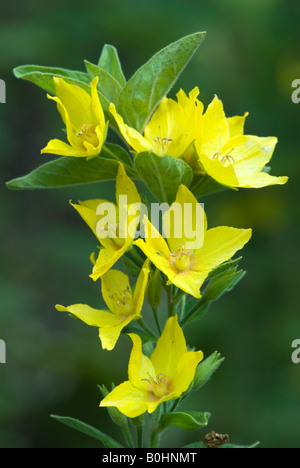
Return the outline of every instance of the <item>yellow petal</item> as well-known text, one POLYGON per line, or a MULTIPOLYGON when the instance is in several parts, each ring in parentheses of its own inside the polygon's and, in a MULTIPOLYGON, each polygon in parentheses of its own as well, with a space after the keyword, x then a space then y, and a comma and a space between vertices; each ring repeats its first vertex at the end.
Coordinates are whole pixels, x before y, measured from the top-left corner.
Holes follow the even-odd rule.
POLYGON ((148 406, 146 393, 132 386, 130 382, 126 381, 115 388, 102 400, 100 406, 103 407, 117 407, 119 410, 121 412, 127 416, 133 418, 139 416, 147 411, 148 406))
POLYGON ((264 167, 271 159, 277 142, 277 139, 273 137, 263 138, 260 137, 243 135, 230 139, 221 151, 221 155, 230 153, 234 161, 233 166, 238 179, 240 175, 248 174, 261 171, 264 167))
POLYGON ((191 248, 190 243, 193 243, 192 249, 200 248, 203 244, 204 233, 207 228, 207 220, 206 215, 202 207, 194 196, 185 185, 180 185, 177 194, 175 202, 171 206, 169 210, 164 213, 163 218, 163 228, 164 234, 168 240, 169 248, 175 253, 183 247, 189 249, 191 248))
MULTIPOLYGON (((115 215, 110 218, 111 214, 109 211, 108 215, 105 211, 103 215, 97 214, 99 205, 105 204, 109 203, 107 201, 100 199, 94 199, 92 200, 87 200, 83 202, 79 201, 79 204, 70 203, 76 210, 87 224, 104 247, 113 250, 113 251, 118 249, 118 247, 111 238, 103 236, 99 232, 99 223, 101 219, 105 218, 105 225, 111 226, 115 226, 117 213, 117 207, 113 203, 109 202, 112 208, 114 208, 115 215)), ((102 228, 106 230, 106 227, 102 228)))
POLYGON ((180 90, 177 95, 178 102, 164 97, 152 117, 145 129, 145 137, 151 144, 155 153, 159 155, 168 155, 174 157, 181 157, 191 145, 199 132, 199 124, 202 116, 203 106, 197 99, 199 92, 198 88, 194 88, 187 97, 183 90, 180 90))
POLYGON ((209 274, 210 271, 228 260, 250 240, 252 233, 252 229, 238 229, 230 227, 219 227, 208 230, 206 233, 203 247, 195 252, 195 270, 209 274))
POLYGON ((140 316, 140 313, 142 309, 145 294, 148 282, 150 271, 149 267, 150 263, 151 262, 147 259, 144 264, 138 277, 134 292, 133 299, 135 306, 135 311, 134 311, 137 316, 140 316))
POLYGON ((132 386, 141 390, 147 391, 148 385, 147 379, 151 378, 155 379, 156 375, 155 370, 149 358, 142 353, 142 343, 141 339, 138 335, 134 334, 129 334, 130 338, 131 338, 133 343, 133 347, 131 352, 129 364, 128 369, 128 374, 129 380, 132 386))
POLYGON ((90 326, 100 327, 117 324, 119 323, 118 318, 113 314, 106 311, 95 309, 83 304, 76 304, 65 307, 60 305, 56 305, 56 308, 58 311, 67 312, 75 316, 79 319, 85 323, 90 326))
MULTIPOLYGON (((66 110, 66 111, 69 116, 73 126, 79 131, 84 124, 91 123, 93 122, 93 116, 91 106, 91 96, 84 90, 78 86, 71 84, 67 83, 64 79, 54 77, 55 88, 57 97, 66 110)), ((63 119, 65 117, 62 115, 63 119)))
POLYGON ((60 140, 56 139, 51 139, 48 143, 46 147, 41 150, 41 154, 46 154, 44 153, 51 154, 64 156, 79 157, 86 157, 86 155, 81 149, 75 148, 68 144, 60 140))
POLYGON ((117 123, 120 131, 122 135, 128 144, 137 152, 141 152, 151 150, 152 148, 151 144, 138 132, 134 129, 125 124, 123 119, 116 111, 115 105, 112 102, 109 107, 109 111, 111 112, 117 123))
POLYGON ((198 154, 203 154, 207 156, 213 157, 228 140, 229 138, 229 127, 223 108, 222 100, 221 102, 216 96, 208 107, 203 117, 202 122, 202 142, 201 149, 197 147, 197 141, 196 146, 198 154))
MULTIPOLYGON (((166 272, 169 272, 170 268, 169 263, 169 258, 171 253, 166 242, 160 234, 155 228, 149 221, 146 215, 143 220, 144 229, 147 234, 145 234, 145 240, 139 239, 133 243, 138 246, 157 268, 167 274, 166 272)), ((173 274, 173 271, 170 272, 173 274)))
POLYGON ((283 185, 288 182, 288 177, 284 176, 278 177, 272 176, 266 173, 262 172, 255 173, 243 175, 239 175, 239 186, 247 188, 259 188, 272 185, 283 185))
POLYGON ((175 316, 168 319, 162 334, 158 340, 156 347, 150 358, 152 364, 155 370, 156 375, 162 374, 172 380, 175 374, 180 359, 187 351, 186 343, 184 335, 178 323, 177 316, 175 316))
POLYGON ((201 296, 200 289, 206 278, 208 274, 208 272, 198 271, 192 267, 190 270, 178 273, 177 271, 173 276, 169 278, 172 283, 179 288, 194 297, 199 299, 201 296))
POLYGON ((99 255, 94 266, 93 271, 90 277, 95 281, 108 271, 122 256, 130 246, 132 243, 132 239, 125 239, 125 242, 123 246, 119 248, 117 246, 114 248, 104 248, 100 250, 99 255))
POLYGON ((105 302, 110 310, 116 314, 128 314, 132 313, 133 309, 133 305, 132 294, 128 276, 122 272, 117 270, 110 270, 101 277, 102 289, 102 295, 105 302))
POLYGON ((216 159, 211 159, 203 153, 199 155, 200 162, 204 169, 207 174, 214 179, 219 183, 223 185, 231 187, 235 187, 239 185, 239 184, 233 165, 226 166, 220 161, 216 159))
POLYGON ((243 135, 244 131, 244 129, 245 121, 249 114, 247 111, 243 116, 237 116, 229 118, 227 118, 227 121, 229 126, 230 138, 234 137, 235 136, 243 135))
POLYGON ((114 349, 119 337, 122 330, 132 319, 131 317, 126 317, 128 318, 121 321, 121 320, 116 324, 110 326, 106 326, 99 328, 99 337, 101 341, 102 347, 102 348, 107 350, 109 351, 113 349, 114 349))
MULTIPOLYGON (((93 116, 93 121, 89 123, 91 123, 95 125, 97 130, 97 126, 98 127, 102 134, 102 136, 105 130, 105 119, 102 107, 99 98, 97 89, 98 81, 99 81, 98 77, 96 77, 92 80, 91 85, 91 108, 93 116)), ((99 134, 98 137, 99 139, 99 134)))
POLYGON ((203 360, 203 354, 202 350, 197 352, 188 352, 181 356, 177 364, 176 372, 173 379, 173 384, 174 388, 173 392, 177 395, 175 396, 178 397, 189 388, 190 385, 194 378, 197 365, 203 360))

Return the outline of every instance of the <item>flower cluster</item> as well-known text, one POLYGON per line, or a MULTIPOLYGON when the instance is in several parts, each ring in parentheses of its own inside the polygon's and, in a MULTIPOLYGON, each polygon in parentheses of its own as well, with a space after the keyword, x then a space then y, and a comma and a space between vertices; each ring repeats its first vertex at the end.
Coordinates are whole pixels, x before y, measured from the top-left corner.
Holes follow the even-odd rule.
MULTIPOLYGON (((207 216, 199 199, 199 186, 201 194, 225 189, 254 188, 286 183, 287 177, 270 176, 268 166, 278 140, 273 137, 265 138, 244 134, 246 116, 226 117, 222 103, 216 96, 206 110, 198 98, 199 90, 196 86, 188 95, 180 89, 176 101, 165 96, 173 83, 173 62, 175 56, 179 74, 203 39, 203 33, 197 33, 172 44, 151 59, 126 83, 115 48, 106 45, 98 65, 86 64, 89 75, 78 72, 64 71, 65 76, 53 75, 53 80, 44 79, 43 84, 50 93, 47 97, 55 102, 66 128, 67 142, 54 138, 41 152, 62 156, 27 176, 11 182, 11 187, 30 186, 59 186, 115 179, 115 204, 101 198, 71 204, 96 236, 99 255, 91 254, 92 267, 90 277, 95 281, 101 280, 101 291, 106 307, 103 311, 85 304, 57 305, 56 309, 74 316, 89 326, 98 328, 102 349, 113 351, 121 335, 128 336, 133 344, 128 367, 128 380, 104 393, 100 406, 108 407, 114 421, 120 422, 130 446, 131 442, 122 417, 133 419, 154 412, 158 414, 152 427, 153 447, 157 445, 156 435, 170 424, 193 429, 206 425, 207 413, 174 413, 175 408, 189 393, 205 383, 221 362, 214 354, 203 361, 203 353, 187 346, 183 330, 184 326, 202 317, 212 302, 234 287, 244 274, 237 270, 237 260, 231 259, 251 238, 252 230, 223 226, 208 228, 207 216), (153 215, 143 209, 148 202, 140 189, 142 181, 159 202, 163 201, 161 222, 158 226, 153 215), (118 131, 123 147, 106 142, 108 126, 118 131), (153 313, 157 329, 149 328, 149 317, 153 313), (157 78, 168 71, 165 80, 157 78), (118 269, 122 260, 125 272, 118 269)), ((31 80, 35 72, 31 66, 31 80)))

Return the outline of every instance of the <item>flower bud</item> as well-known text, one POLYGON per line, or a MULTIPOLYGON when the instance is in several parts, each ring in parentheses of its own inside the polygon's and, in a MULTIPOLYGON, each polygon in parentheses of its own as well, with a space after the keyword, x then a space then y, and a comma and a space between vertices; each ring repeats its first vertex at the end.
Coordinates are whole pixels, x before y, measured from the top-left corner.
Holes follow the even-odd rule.
POLYGON ((155 309, 157 309, 161 301, 161 280, 159 270, 156 269, 155 273, 151 276, 149 283, 148 290, 148 301, 151 306, 155 309))
POLYGON ((207 383, 207 382, 221 365, 225 358, 220 358, 220 354, 216 351, 199 365, 196 370, 193 385, 191 390, 195 390, 198 389, 207 383))

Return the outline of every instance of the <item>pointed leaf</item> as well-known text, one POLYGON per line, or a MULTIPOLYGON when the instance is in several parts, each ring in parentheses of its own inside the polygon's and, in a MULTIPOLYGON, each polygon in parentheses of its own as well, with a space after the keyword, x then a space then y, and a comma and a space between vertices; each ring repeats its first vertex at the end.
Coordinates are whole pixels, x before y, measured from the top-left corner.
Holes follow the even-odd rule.
POLYGON ((206 384, 217 370, 223 362, 225 358, 220 358, 220 354, 216 351, 197 366, 193 383, 192 390, 196 390, 200 388, 206 384))
MULTIPOLYGON (((6 183, 7 187, 13 190, 28 190, 54 188, 58 188, 110 180, 114 180, 118 172, 119 165, 118 161, 124 162, 125 158, 123 154, 125 150, 116 145, 108 144, 109 154, 104 147, 100 155, 88 160, 84 158, 62 157, 49 162, 39 167, 27 175, 12 180, 6 183)), ((136 176, 135 170, 125 164, 125 168, 129 177, 136 176)))
POLYGON ((101 94, 103 94, 108 101, 116 104, 118 100, 119 95, 122 89, 122 88, 118 81, 111 75, 105 70, 85 60, 85 64, 91 80, 98 76, 99 77, 98 88, 101 94))
MULTIPOLYGON (((90 94, 90 86, 91 78, 87 73, 59 68, 35 66, 33 65, 25 65, 14 69, 14 73, 16 77, 33 83, 50 93, 55 95, 55 89, 53 77, 62 77, 66 82, 80 87, 90 94)), ((98 92, 99 98, 104 111, 108 112, 108 107, 110 102, 99 90, 98 92)))
POLYGON ((64 424, 76 430, 85 434, 102 442, 105 448, 123 448, 123 446, 116 441, 114 439, 95 428, 81 421, 69 417, 65 417, 53 415, 50 416, 59 422, 64 424))
POLYGON ((219 447, 220 448, 241 448, 239 449, 244 448, 250 449, 255 448, 261 443, 259 442, 257 442, 253 444, 248 446, 242 446, 230 444, 225 444, 219 447))
POLYGON ((39 167, 27 175, 13 180, 6 183, 7 187, 14 190, 28 190, 54 188, 59 188, 73 185, 77 185, 115 179, 118 171, 118 162, 99 157, 96 157, 88 161, 83 158, 62 157, 47 163, 39 167))
POLYGON ((53 79, 53 77, 60 77, 64 78, 68 82, 80 86, 89 91, 89 85, 91 80, 89 75, 85 72, 69 70, 61 68, 47 67, 31 65, 26 65, 18 67, 13 70, 15 76, 18 78, 33 82, 47 91, 55 95, 55 89, 53 79))
POLYGON ((122 162, 128 170, 130 172, 130 176, 136 178, 137 178, 137 174, 133 164, 133 162, 126 150, 120 146, 116 144, 109 143, 105 143, 105 147, 102 148, 101 155, 103 157, 105 157, 122 162))
POLYGON ((117 109, 128 125, 142 132, 151 115, 161 100, 168 92, 174 84, 180 74, 204 39, 205 33, 199 32, 182 38, 176 42, 169 45, 157 53, 144 65, 137 71, 124 87, 120 95, 117 109))
POLYGON ((163 430, 171 426, 178 426, 186 430, 197 430, 203 427, 207 426, 210 417, 210 413, 204 412, 206 413, 191 411, 185 412, 175 412, 167 413, 163 414, 161 418, 159 423, 163 430))
POLYGON ((181 184, 186 185, 188 188, 192 178, 192 170, 183 160, 167 156, 159 156, 150 151, 137 154, 134 161, 137 171, 155 197, 161 202, 171 203, 175 200, 178 189, 181 184))
POLYGON ((126 82, 118 55, 117 49, 111 45, 105 44, 102 50, 102 52, 98 62, 99 67, 105 70, 117 80, 122 87, 124 86, 126 82))
POLYGON ((231 291, 244 276, 245 276, 246 272, 242 270, 236 271, 237 266, 235 268, 227 270, 213 278, 209 283, 206 289, 204 294, 204 298, 208 301, 215 301, 219 299, 224 294, 231 291))

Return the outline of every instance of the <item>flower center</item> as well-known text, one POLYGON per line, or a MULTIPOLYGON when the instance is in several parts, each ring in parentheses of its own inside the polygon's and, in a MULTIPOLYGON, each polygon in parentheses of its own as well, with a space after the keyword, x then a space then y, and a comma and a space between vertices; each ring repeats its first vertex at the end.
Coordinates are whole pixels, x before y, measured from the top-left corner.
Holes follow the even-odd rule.
POLYGON ((120 308, 120 312, 121 312, 121 310, 123 315, 120 314, 121 319, 124 320, 126 319, 128 314, 132 313, 132 295, 131 295, 129 286, 126 286, 128 287, 119 293, 115 293, 109 296, 109 298, 115 301, 116 305, 120 308))
POLYGON ((152 140, 156 143, 157 147, 157 152, 160 154, 164 154, 167 150, 169 145, 173 140, 172 138, 168 138, 159 136, 157 136, 152 140))
POLYGON ((148 374, 150 378, 146 379, 142 379, 142 381, 145 381, 149 383, 149 391, 152 396, 159 399, 166 395, 169 391, 167 387, 167 378, 166 376, 162 374, 158 374, 155 379, 148 374))
POLYGON ((226 155, 222 156, 220 152, 215 153, 212 159, 220 161, 225 167, 235 163, 235 160, 233 156, 229 154, 236 148, 232 148, 226 155))
POLYGON ((171 253, 172 262, 177 270, 177 271, 181 272, 185 271, 189 269, 191 265, 191 261, 193 256, 193 252, 188 250, 183 247, 181 247, 176 253, 172 254, 171 253))
POLYGON ((85 141, 91 144, 95 147, 97 147, 99 143, 99 139, 98 138, 95 130, 95 126, 91 124, 84 124, 81 128, 81 130, 75 135, 83 141, 85 141))
MULTIPOLYGON (((114 224, 108 224, 102 228, 100 232, 103 233, 108 233, 103 237, 107 237, 112 240, 113 243, 119 248, 123 247, 125 241, 124 237, 120 237, 121 230, 118 226, 118 223, 114 224)), ((102 238, 102 233, 101 236, 102 238)))

